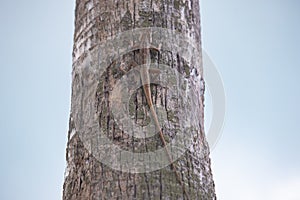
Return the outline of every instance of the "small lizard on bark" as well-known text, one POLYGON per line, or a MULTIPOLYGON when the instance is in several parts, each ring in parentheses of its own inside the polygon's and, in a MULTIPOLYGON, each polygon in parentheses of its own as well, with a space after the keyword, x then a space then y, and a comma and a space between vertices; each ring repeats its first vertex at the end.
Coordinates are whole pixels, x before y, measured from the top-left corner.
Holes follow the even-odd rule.
MULTIPOLYGON (((141 41, 141 45, 139 45, 139 50, 141 51, 142 61, 143 64, 139 70, 143 89, 151 114, 154 119, 154 122, 156 126, 159 131, 159 135, 164 148, 170 163, 171 167, 173 170, 176 176, 176 178, 180 184, 182 188, 183 192, 187 199, 190 199, 188 194, 185 190, 184 184, 182 181, 171 156, 171 154, 168 148, 167 147, 167 143, 162 132, 162 130, 158 120, 156 112, 153 105, 151 92, 150 85, 150 72, 153 73, 159 73, 159 70, 151 69, 150 70, 151 60, 150 53, 150 49, 154 49, 158 51, 159 51, 159 49, 149 44, 150 37, 150 33, 148 31, 147 33, 142 35, 141 41)), ((133 61, 131 66, 135 67, 139 64, 133 61)), ((122 67, 121 70, 123 70, 122 67)))

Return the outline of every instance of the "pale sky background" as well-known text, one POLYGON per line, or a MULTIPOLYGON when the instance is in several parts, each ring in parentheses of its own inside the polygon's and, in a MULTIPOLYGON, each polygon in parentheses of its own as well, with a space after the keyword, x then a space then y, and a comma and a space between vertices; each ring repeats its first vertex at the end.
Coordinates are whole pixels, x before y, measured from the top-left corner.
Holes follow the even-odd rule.
MULTIPOLYGON (((218 200, 300 200, 300 105, 300 87, 297 79, 300 73, 300 3, 296 0, 230 0, 226 1, 216 0, 202 0, 201 6, 203 46, 217 66, 223 79, 227 97, 226 120, 221 138, 211 155, 213 172, 218 200)), ((70 105, 71 69, 71 57, 74 23, 74 1, 42 0, 13 0, 0 2, 0 58, 1 62, 0 81, 0 132, 1 136, 0 145, 0 200, 52 200, 61 199, 65 165, 65 153, 70 105)))

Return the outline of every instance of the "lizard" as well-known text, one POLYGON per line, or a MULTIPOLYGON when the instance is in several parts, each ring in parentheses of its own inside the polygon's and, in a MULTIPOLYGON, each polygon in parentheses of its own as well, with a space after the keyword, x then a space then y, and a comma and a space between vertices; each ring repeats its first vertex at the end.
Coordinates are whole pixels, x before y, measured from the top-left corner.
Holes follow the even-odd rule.
MULTIPOLYGON (((143 89, 146 99, 148 105, 150 109, 151 114, 154 120, 155 125, 159 131, 159 136, 160 138, 166 153, 171 166, 176 176, 177 181, 178 181, 182 188, 184 195, 188 198, 186 199, 190 199, 188 194, 185 189, 184 184, 181 179, 179 174, 174 163, 170 152, 168 148, 167 147, 167 143, 164 136, 162 132, 162 129, 159 123, 157 115, 153 105, 152 98, 152 96, 150 86, 150 71, 154 72, 152 73, 157 73, 158 71, 154 69, 150 69, 151 61, 150 53, 150 49, 154 49, 158 51, 160 51, 161 50, 149 44, 150 36, 150 32, 146 32, 148 33, 142 35, 141 40, 141 44, 140 44, 138 49, 140 50, 142 58, 142 62, 143 64, 139 70, 141 80, 143 89)), ((136 67, 138 64, 134 61, 131 63, 133 67, 136 67)), ((121 70, 124 72, 124 70, 123 70, 120 65, 121 70)))

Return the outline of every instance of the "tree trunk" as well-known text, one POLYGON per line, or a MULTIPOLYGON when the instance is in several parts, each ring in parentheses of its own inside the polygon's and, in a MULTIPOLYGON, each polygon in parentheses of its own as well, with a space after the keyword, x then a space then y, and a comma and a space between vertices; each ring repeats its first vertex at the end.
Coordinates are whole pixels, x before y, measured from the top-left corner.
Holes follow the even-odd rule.
POLYGON ((126 1, 110 0, 105 1, 93 0, 76 0, 76 9, 73 57, 72 88, 72 97, 66 157, 67 163, 63 193, 63 200, 133 199, 216 199, 210 164, 208 144, 205 139, 203 117, 204 86, 202 75, 200 28, 199 2, 194 0, 176 0, 170 1, 162 0, 148 1, 130 0, 126 1), (165 153, 166 148, 163 144, 159 135, 158 127, 153 127, 152 118, 143 89, 140 84, 136 66, 132 64, 143 65, 144 58, 141 49, 135 47, 149 29, 138 29, 151 27, 150 31, 153 45, 158 40, 156 46, 150 48, 151 61, 160 70, 159 75, 151 74, 151 79, 159 79, 151 84, 152 99, 159 117, 163 135, 168 143, 168 147, 173 157, 169 161, 165 153), (127 116, 122 116, 121 111, 127 111, 127 116), (189 47, 195 45, 194 49, 189 47), (172 34, 165 37, 168 33, 172 34))

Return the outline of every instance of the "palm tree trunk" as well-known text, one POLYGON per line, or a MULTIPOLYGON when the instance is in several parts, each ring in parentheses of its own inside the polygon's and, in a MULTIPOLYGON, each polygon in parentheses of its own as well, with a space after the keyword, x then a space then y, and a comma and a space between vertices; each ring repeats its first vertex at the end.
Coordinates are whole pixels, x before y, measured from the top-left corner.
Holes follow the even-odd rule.
MULTIPOLYGON (((174 169, 168 162, 160 164, 160 157, 155 157, 157 164, 148 162, 147 158, 134 167, 127 163, 115 164, 120 159, 117 154, 105 146, 102 134, 114 145, 127 152, 140 153, 155 152, 161 148, 162 152, 165 148, 157 134, 147 138, 136 138, 137 130, 149 130, 144 128, 150 124, 151 118, 144 92, 143 87, 131 88, 117 82, 128 75, 134 67, 131 63, 142 64, 143 56, 139 50, 127 50, 123 53, 119 53, 123 48, 135 44, 121 38, 114 46, 110 46, 107 42, 119 34, 132 30, 145 30, 137 28, 156 27, 158 31, 168 29, 193 40, 197 50, 201 47, 199 2, 194 0, 162 0, 148 1, 130 0, 126 1, 110 0, 103 1, 95 0, 76 0, 73 59, 71 112, 70 117, 67 150, 66 154, 67 166, 63 190, 63 200, 132 199, 216 199, 210 165, 209 148, 204 136, 203 100, 202 68, 201 61, 191 63, 188 58, 194 59, 193 55, 189 54, 185 55, 182 44, 173 49, 164 44, 163 36, 160 31, 161 42, 159 49, 150 49, 151 59, 163 72, 162 66, 170 66, 170 71, 175 71, 175 80, 170 79, 170 87, 158 84, 151 84, 152 102, 166 113, 161 121, 162 131, 167 142, 171 143, 177 135, 182 135, 188 144, 180 157, 174 154, 174 169), (128 92, 128 113, 131 124, 124 123, 115 112, 122 108, 117 100, 123 101, 128 92), (182 91, 178 97, 174 91, 175 85, 182 91), (123 88, 119 92, 115 92, 118 87, 123 88), (131 128, 132 126, 143 127, 140 129, 131 128), (116 55, 106 59, 112 53, 116 55), (191 121, 192 127, 186 126, 191 121), (180 177, 176 177, 175 169, 180 177), (103 63, 107 66, 101 69, 103 63)), ((133 31, 131 39, 136 39, 133 31)), ((155 38, 155 31, 151 34, 155 38)), ((171 150, 176 148, 170 145, 171 150)))

